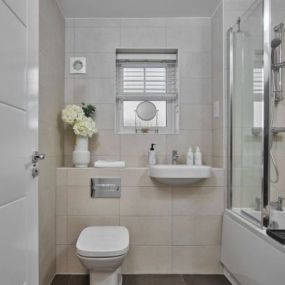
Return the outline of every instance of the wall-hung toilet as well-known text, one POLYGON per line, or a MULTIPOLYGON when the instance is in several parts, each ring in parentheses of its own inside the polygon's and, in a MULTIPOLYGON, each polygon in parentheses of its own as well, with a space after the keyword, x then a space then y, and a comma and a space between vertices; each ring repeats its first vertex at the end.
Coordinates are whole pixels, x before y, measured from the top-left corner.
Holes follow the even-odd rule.
POLYGON ((127 228, 118 226, 112 227, 107 226, 105 227, 99 227, 96 226, 92 227, 87 227, 81 232, 76 244, 77 255, 80 261, 86 269, 88 269, 90 276, 90 285, 118 285, 122 284, 121 266, 127 254, 129 247, 129 233, 127 228))

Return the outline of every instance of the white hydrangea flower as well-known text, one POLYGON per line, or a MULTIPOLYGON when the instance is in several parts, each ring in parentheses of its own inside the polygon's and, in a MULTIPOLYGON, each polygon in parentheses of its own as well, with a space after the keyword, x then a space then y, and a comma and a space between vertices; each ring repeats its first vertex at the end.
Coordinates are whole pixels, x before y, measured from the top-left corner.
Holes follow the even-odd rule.
POLYGON ((73 127, 74 132, 77 136, 78 135, 86 137, 92 137, 97 131, 95 121, 91 118, 89 118, 85 117, 81 120, 76 121, 73 127))
POLYGON ((85 115, 81 107, 76 105, 67 105, 62 111, 62 120, 66 123, 70 125, 72 125, 77 121, 78 121, 82 120, 85 116, 85 115))

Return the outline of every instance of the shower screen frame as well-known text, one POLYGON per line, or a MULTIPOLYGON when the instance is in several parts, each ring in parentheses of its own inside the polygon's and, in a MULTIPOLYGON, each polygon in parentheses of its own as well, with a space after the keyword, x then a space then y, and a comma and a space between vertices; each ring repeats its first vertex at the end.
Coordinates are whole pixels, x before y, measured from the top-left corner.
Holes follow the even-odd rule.
MULTIPOLYGON (((271 135, 270 122, 271 113, 270 115, 271 93, 270 94, 271 86, 271 63, 270 59, 271 45, 270 46, 271 38, 271 0, 263 0, 262 2, 263 8, 263 81, 264 85, 263 98, 263 115, 262 130, 260 134, 262 137, 262 170, 261 195, 263 210, 267 207, 270 195, 270 161, 269 156, 271 135)), ((227 167, 227 208, 232 210, 233 202, 233 105, 234 83, 234 28, 232 27, 227 30, 227 68, 228 72, 227 81, 227 159, 226 163, 227 167)), ((261 229, 263 226, 267 226, 266 221, 263 216, 263 212, 261 208, 259 227, 260 225, 261 229)), ((237 19, 237 25, 242 22, 242 18, 237 19)))

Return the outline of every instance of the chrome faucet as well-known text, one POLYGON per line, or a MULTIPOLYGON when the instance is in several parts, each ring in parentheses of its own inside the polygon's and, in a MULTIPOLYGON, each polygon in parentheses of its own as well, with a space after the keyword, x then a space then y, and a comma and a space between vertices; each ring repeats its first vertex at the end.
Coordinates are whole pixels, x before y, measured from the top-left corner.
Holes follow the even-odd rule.
POLYGON ((285 200, 285 198, 281 197, 278 197, 277 201, 275 202, 270 202, 270 206, 274 207, 277 211, 283 211, 283 200, 285 200))
POLYGON ((177 164, 177 158, 179 157, 178 152, 177 150, 173 150, 172 153, 172 164, 175 165, 177 164))

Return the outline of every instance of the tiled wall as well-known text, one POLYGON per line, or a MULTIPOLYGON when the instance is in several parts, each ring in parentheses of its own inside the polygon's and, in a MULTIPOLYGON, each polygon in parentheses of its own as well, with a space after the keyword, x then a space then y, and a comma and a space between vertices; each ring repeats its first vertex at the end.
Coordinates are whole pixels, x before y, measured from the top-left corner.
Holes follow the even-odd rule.
MULTIPOLYGON (((160 164, 169 160, 172 149, 177 149, 181 155, 180 162, 184 162, 186 153, 190 144, 194 146, 199 145, 204 155, 204 163, 212 165, 212 103, 211 80, 211 18, 183 18, 125 19, 109 19, 95 18, 93 19, 66 19, 66 57, 65 90, 65 104, 78 103, 84 101, 96 104, 97 108, 96 122, 99 132, 97 136, 90 140, 90 149, 92 156, 92 161, 103 158, 122 159, 126 161, 128 166, 145 166, 147 162, 147 153, 151 143, 157 143, 157 152, 160 164), (115 133, 115 48, 178 48, 179 74, 180 126, 180 133, 175 135, 154 135, 148 134, 138 135, 119 135, 115 133), (87 56, 87 75, 70 75, 68 69, 70 56, 87 56)), ((64 143, 65 161, 65 166, 73 166, 71 157, 74 145, 74 135, 70 130, 66 130, 64 143)), ((216 143, 221 143, 219 138, 216 143)), ((215 133, 216 137, 220 135, 215 133)))
POLYGON ((45 160, 40 162, 41 174, 39 177, 39 222, 40 280, 39 284, 44 285, 50 284, 55 272, 55 203, 56 181, 56 168, 62 165, 63 149, 62 130, 58 115, 64 104, 64 38, 65 34, 64 27, 64 20, 55 3, 53 0, 42 0, 40 3, 40 20, 39 35, 40 39, 39 74, 39 151, 46 154, 45 160))
POLYGON ((85 269, 80 264, 75 254, 75 244, 81 230, 87 226, 96 225, 119 225, 126 226, 130 232, 130 248, 128 256, 123 266, 124 273, 134 274, 139 273, 154 273, 158 274, 167 273, 221 273, 222 268, 219 262, 220 254, 221 221, 224 208, 224 177, 222 169, 213 169, 213 176, 205 181, 185 187, 170 187, 156 182, 150 179, 147 168, 103 169, 87 168, 89 169, 57 168, 56 216, 56 231, 57 273, 84 273, 85 269), (90 198, 90 177, 121 177, 122 185, 122 195, 120 199, 101 198, 94 199, 90 198))
POLYGON ((212 91, 213 113, 213 163, 212 161, 214 167, 223 167, 224 163, 224 153, 225 155, 224 146, 224 119, 223 84, 223 5, 222 0, 212 17, 211 32, 211 43, 212 47, 211 54, 212 65, 211 63, 212 71, 212 91), (218 105, 217 114, 214 114, 214 108, 217 108, 218 105))

